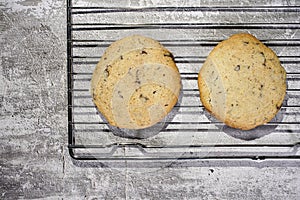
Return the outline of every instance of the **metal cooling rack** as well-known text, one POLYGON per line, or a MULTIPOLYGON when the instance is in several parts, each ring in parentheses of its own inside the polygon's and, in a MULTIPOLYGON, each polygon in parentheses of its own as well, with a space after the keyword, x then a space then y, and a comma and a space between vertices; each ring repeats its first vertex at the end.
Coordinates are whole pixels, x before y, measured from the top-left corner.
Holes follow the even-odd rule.
POLYGON ((102 0, 86 2, 69 0, 67 8, 68 70, 68 130, 70 155, 75 159, 88 160, 159 160, 182 159, 251 159, 255 160, 274 159, 300 159, 300 34, 299 30, 300 26, 300 5, 282 5, 274 1, 273 3, 261 1, 261 5, 250 1, 239 1, 233 0, 229 5, 221 1, 215 4, 195 3, 188 1, 177 1, 171 5, 166 1, 160 1, 154 6, 152 1, 106 1, 102 0), (183 85, 182 98, 174 109, 172 118, 166 119, 164 127, 151 137, 143 139, 132 139, 117 136, 114 132, 100 116, 94 105, 89 91, 91 76, 94 68, 106 48, 114 41, 132 34, 139 34, 157 39, 173 53, 181 75, 183 85), (287 72, 287 82, 288 88, 285 101, 279 113, 271 122, 252 131, 239 131, 228 127, 212 118, 204 109, 200 102, 197 84, 197 74, 207 55, 217 43, 238 32, 248 32, 253 34, 276 52, 287 72))

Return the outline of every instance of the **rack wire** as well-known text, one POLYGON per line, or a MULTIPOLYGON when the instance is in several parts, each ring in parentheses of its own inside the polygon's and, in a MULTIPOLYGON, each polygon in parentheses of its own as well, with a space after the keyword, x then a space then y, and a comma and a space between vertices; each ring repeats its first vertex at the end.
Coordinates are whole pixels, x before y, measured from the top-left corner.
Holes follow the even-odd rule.
POLYGON ((153 160, 196 159, 251 159, 255 160, 274 159, 300 159, 300 153, 300 34, 299 30, 300 26, 300 5, 252 5, 240 6, 240 1, 231 1, 230 5, 223 3, 195 5, 187 2, 170 5, 161 0, 159 5, 153 6, 144 1, 117 1, 113 3, 108 3, 104 1, 93 1, 89 4, 83 4, 76 1, 68 0, 67 11, 67 26, 68 86, 68 139, 70 155, 75 159, 85 160, 153 160), (89 91, 92 72, 104 51, 113 41, 132 34, 141 34, 158 40, 174 54, 176 63, 180 71, 183 85, 182 96, 172 112, 172 117, 166 118, 162 127, 151 136, 143 139, 120 137, 114 128, 108 125, 98 112, 93 102, 89 91), (239 32, 248 32, 256 36, 264 43, 275 51, 287 72, 287 94, 283 105, 280 111, 272 121, 251 131, 241 131, 230 128, 216 120, 207 113, 201 104, 197 84, 197 75, 206 57, 213 47, 230 35, 239 32))

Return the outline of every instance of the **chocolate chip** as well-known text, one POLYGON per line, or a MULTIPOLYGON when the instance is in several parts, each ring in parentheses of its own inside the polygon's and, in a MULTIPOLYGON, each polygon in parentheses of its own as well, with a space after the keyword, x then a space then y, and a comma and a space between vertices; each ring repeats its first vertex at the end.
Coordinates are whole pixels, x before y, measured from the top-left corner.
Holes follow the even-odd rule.
POLYGON ((276 108, 278 111, 281 107, 281 105, 277 105, 276 103, 276 108))
POLYGON ((165 57, 169 57, 173 59, 174 61, 174 57, 172 53, 165 53, 164 55, 165 57))
POLYGON ((235 71, 239 71, 240 69, 240 65, 237 65, 234 69, 235 71))
POLYGON ((107 65, 104 71, 104 75, 106 78, 109 77, 110 73, 109 70, 112 66, 111 65, 107 65))
POLYGON ((141 84, 141 82, 139 78, 139 70, 137 70, 136 73, 136 79, 135 83, 140 84, 141 84))
POLYGON ((145 100, 143 101, 148 101, 150 99, 148 97, 144 96, 142 95, 144 94, 140 94, 139 98, 145 100))
POLYGON ((119 97, 123 99, 124 98, 122 94, 121 95, 121 91, 118 91, 118 93, 119 97))
POLYGON ((263 66, 266 66, 266 58, 264 53, 262 52, 259 53, 263 56, 264 59, 263 64, 263 66))

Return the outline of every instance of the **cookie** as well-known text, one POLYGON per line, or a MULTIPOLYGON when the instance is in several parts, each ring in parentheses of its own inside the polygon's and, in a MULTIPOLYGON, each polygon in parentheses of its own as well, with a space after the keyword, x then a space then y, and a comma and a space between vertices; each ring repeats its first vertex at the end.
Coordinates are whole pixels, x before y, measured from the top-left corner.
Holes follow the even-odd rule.
POLYGON ((203 105, 208 111, 218 119, 231 127, 244 130, 249 130, 268 122, 276 115, 282 105, 286 92, 286 73, 275 53, 252 35, 245 33, 232 35, 230 38, 219 43, 210 53, 199 72, 198 77, 198 83, 200 94, 200 98, 203 105))
MULTIPOLYGON (((94 72, 92 79, 92 84, 91 89, 94 102, 98 109, 104 116, 111 125, 121 128, 132 129, 140 129, 150 127, 163 119, 171 110, 177 102, 181 86, 180 79, 180 75, 171 53, 157 42, 152 39, 141 43, 142 36, 132 36, 122 43, 123 47, 113 44, 111 49, 121 49, 119 55, 113 58, 106 58, 112 60, 106 63, 102 57, 94 72)), ((110 57, 109 50, 105 52, 106 57, 110 57)))

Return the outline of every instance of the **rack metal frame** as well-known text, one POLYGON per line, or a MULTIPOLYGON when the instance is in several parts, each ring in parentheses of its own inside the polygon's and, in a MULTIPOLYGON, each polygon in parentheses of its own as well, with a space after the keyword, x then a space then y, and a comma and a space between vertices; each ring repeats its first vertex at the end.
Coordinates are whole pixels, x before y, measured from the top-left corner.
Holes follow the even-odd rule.
MULTIPOLYGON (((77 88, 75 83, 79 81, 84 82, 89 82, 92 72, 74 72, 74 65, 96 65, 99 56, 86 56, 74 55, 74 48, 105 48, 117 38, 102 40, 100 35, 98 39, 79 39, 73 37, 74 32, 104 31, 107 30, 117 31, 132 30, 146 30, 183 29, 226 29, 230 30, 241 29, 253 30, 260 29, 270 29, 299 30, 300 24, 295 22, 287 23, 273 23, 269 22, 261 23, 181 23, 138 23, 132 24, 112 23, 114 24, 89 22, 81 23, 73 23, 74 15, 118 13, 139 12, 170 12, 174 11, 187 12, 202 12, 211 11, 232 13, 237 12, 267 12, 300 13, 300 6, 249 6, 245 7, 235 6, 224 6, 182 7, 149 7, 141 8, 119 7, 91 7, 73 6, 72 0, 67 0, 67 49, 68 107, 68 146, 71 157, 77 160, 111 160, 156 161, 197 159, 208 160, 240 160, 247 159, 258 161, 270 159, 273 160, 300 160, 300 137, 295 137, 295 141, 281 144, 271 141, 257 144, 245 141, 241 143, 227 143, 209 144, 193 143, 186 145, 179 145, 165 144, 164 146, 158 145, 151 145, 141 140, 129 140, 104 144, 77 144, 77 140, 76 125, 101 125, 102 128, 89 129, 83 131, 102 134, 110 134, 112 130, 107 126, 105 121, 91 122, 76 122, 74 119, 79 112, 74 112, 74 108, 79 107, 83 109, 93 109, 94 105, 75 105, 73 101, 77 98, 89 99, 93 98, 88 94, 90 88, 77 88), (78 96, 74 94, 75 92, 84 93, 78 96), (84 78, 78 78, 81 74, 84 78), (115 153, 121 150, 121 154, 115 153)), ((274 121, 262 126, 266 127, 275 126, 274 131, 279 133, 299 135, 300 134, 298 117, 300 116, 300 104, 297 104, 297 98, 300 103, 300 83, 295 87, 288 88, 287 93, 287 99, 281 109, 295 109, 295 117, 294 121, 274 121), (296 100, 296 104, 292 104, 288 103, 291 96, 296 100), (276 125, 281 125, 287 128, 276 130, 276 125)), ((213 48, 222 39, 186 40, 188 39, 168 40, 163 39, 159 41, 167 47, 209 47, 213 48)), ((294 70, 287 73, 287 82, 300 81, 300 53, 294 55, 279 56, 282 64, 290 64, 296 66, 294 70)), ((300 38, 290 39, 268 39, 262 40, 268 47, 292 47, 300 49, 300 38)), ((175 55, 175 60, 178 65, 183 64, 199 64, 203 63, 205 59, 205 55, 197 56, 175 55)), ((204 128, 163 128, 159 134, 163 134, 167 132, 179 132, 183 134, 187 132, 203 133, 214 132, 216 129, 204 128)), ((193 125, 216 125, 223 126, 222 123, 215 121, 171 121, 166 123, 172 125, 176 125, 180 124, 188 126, 193 125)), ((182 80, 197 80, 197 72, 181 72, 182 80)), ((198 88, 188 88, 183 90, 183 96, 197 97, 198 88)), ((182 105, 178 104, 174 107, 181 108, 188 108, 203 109, 203 105, 182 105)), ((288 111, 283 111, 283 116, 288 115, 288 111)), ((93 112, 88 115, 98 115, 99 113, 93 112)), ((190 111, 186 111, 193 115, 196 112, 190 111)))

